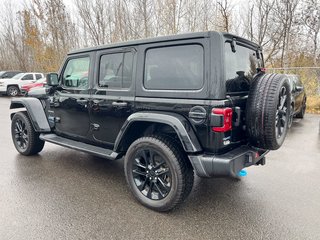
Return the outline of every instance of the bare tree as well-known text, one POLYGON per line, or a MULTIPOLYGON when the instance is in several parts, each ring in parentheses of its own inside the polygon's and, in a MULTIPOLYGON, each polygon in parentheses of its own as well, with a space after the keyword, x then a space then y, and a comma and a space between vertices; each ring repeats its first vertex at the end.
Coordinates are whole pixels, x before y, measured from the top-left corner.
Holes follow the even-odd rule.
POLYGON ((217 2, 218 8, 218 10, 220 14, 221 22, 222 22, 219 27, 223 31, 230 32, 231 28, 231 24, 232 18, 231 20, 232 13, 231 15, 232 8, 233 8, 228 0, 220 0, 217 2))
POLYGON ((297 8, 298 2, 298 0, 277 0, 275 3, 275 15, 274 22, 277 22, 281 24, 281 29, 283 33, 281 44, 281 52, 280 63, 281 67, 288 66, 289 62, 288 54, 290 39, 291 35, 293 35, 291 31, 293 29, 293 25, 295 18, 295 13, 297 8))
POLYGON ((307 0, 305 4, 305 7, 302 12, 302 18, 305 25, 308 29, 310 31, 308 31, 311 36, 313 44, 313 49, 312 53, 313 57, 313 62, 316 67, 317 65, 317 58, 318 44, 319 38, 318 40, 320 29, 320 2, 317 0, 307 0))

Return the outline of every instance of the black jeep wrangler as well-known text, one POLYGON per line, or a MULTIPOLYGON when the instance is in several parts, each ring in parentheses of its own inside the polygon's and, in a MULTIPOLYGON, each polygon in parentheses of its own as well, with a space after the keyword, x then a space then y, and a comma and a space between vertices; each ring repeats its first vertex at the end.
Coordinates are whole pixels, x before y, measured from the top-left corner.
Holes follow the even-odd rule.
POLYGON ((286 75, 264 73, 263 55, 259 46, 245 39, 225 33, 213 32, 203 32, 133 41, 77 50, 68 54, 58 74, 52 73, 47 75, 47 86, 41 90, 30 92, 29 97, 12 99, 10 109, 25 108, 11 114, 12 124, 12 138, 17 151, 24 155, 34 155, 41 151, 46 141, 113 160, 124 158, 125 175, 130 189, 138 201, 149 208, 159 211, 168 211, 186 199, 192 188, 194 179, 194 172, 201 177, 236 177, 241 169, 254 165, 265 165, 265 156, 268 151, 278 149, 282 144, 286 136, 290 104, 290 87, 286 75))

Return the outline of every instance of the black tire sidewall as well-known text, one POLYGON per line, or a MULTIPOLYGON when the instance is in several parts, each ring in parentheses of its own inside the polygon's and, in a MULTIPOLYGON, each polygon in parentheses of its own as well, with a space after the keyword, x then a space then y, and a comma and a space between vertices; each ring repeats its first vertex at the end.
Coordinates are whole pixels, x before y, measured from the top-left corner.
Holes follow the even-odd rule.
POLYGON ((165 211, 171 209, 175 203, 177 199, 182 192, 179 192, 179 184, 182 184, 182 180, 178 176, 182 174, 177 160, 170 148, 163 143, 163 141, 161 145, 157 144, 158 139, 150 137, 146 137, 139 139, 132 144, 126 153, 124 167, 125 165, 125 173, 127 182, 133 194, 137 199, 140 203, 149 208, 159 211, 165 211), (170 170, 171 174, 171 187, 170 191, 166 197, 162 199, 158 200, 152 200, 143 195, 137 187, 133 179, 132 169, 133 165, 133 158, 137 152, 143 148, 150 148, 156 151, 160 155, 164 158, 170 170))
POLYGON ((11 126, 11 130, 12 140, 17 151, 23 155, 33 155, 39 152, 43 149, 44 145, 44 140, 43 142, 40 138, 39 140, 39 134, 34 130, 31 122, 26 112, 17 112, 19 113, 15 113, 12 119, 11 126), (15 124, 17 120, 21 120, 25 125, 28 133, 28 137, 29 139, 27 147, 23 149, 18 145, 15 139, 15 124))

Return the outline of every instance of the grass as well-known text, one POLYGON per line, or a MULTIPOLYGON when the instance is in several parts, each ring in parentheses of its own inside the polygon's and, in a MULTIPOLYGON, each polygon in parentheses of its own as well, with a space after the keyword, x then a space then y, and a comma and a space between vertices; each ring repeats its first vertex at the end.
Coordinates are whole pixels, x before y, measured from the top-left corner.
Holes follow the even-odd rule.
POLYGON ((316 95, 318 96, 307 96, 307 107, 306 111, 309 113, 313 113, 320 114, 320 95, 316 95))

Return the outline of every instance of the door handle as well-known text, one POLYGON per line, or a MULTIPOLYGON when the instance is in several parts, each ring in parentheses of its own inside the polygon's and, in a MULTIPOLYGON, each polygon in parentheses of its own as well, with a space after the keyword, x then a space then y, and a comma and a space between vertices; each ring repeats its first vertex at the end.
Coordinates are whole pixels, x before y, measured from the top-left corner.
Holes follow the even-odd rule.
POLYGON ((112 106, 125 107, 129 104, 126 102, 112 102, 112 106))

